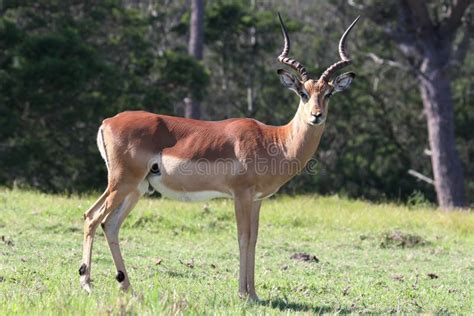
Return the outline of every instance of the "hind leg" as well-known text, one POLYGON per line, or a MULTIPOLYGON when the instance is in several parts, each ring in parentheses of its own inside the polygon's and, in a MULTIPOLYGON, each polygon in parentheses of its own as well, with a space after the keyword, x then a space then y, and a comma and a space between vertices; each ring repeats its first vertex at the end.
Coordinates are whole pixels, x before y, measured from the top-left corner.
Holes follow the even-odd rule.
POLYGON ((80 278, 80 282, 83 289, 90 293, 91 291, 90 285, 91 265, 92 246, 95 233, 98 226, 106 216, 110 212, 118 207, 132 190, 136 188, 136 185, 131 186, 125 185, 115 189, 108 188, 107 190, 108 194, 104 193, 104 195, 96 202, 94 206, 85 213, 84 232, 83 262, 79 270, 80 278), (105 200, 101 204, 101 200, 105 200))
MULTIPOLYGON (((83 258, 82 264, 79 269, 80 281, 81 285, 86 291, 90 293, 90 261, 86 263, 86 254, 91 252, 92 242, 85 239, 84 241, 83 258)), ((107 189, 101 196, 84 214, 84 221, 88 218, 94 217, 95 214, 99 212, 103 208, 105 201, 109 194, 107 189)))
POLYGON ((116 279, 119 283, 122 290, 127 291, 130 285, 130 283, 121 252, 118 237, 120 228, 124 220, 135 206, 139 199, 145 192, 141 190, 134 190, 128 194, 122 203, 119 208, 109 214, 102 224, 102 225, 117 271, 116 279))

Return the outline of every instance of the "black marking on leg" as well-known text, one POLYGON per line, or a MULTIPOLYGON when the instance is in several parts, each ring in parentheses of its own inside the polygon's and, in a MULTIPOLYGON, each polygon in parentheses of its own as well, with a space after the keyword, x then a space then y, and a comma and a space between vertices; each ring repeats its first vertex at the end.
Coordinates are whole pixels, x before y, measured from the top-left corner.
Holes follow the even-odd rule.
POLYGON ((84 263, 80 266, 79 271, 79 275, 81 276, 85 274, 86 272, 87 267, 85 263, 84 263))
POLYGON ((103 222, 100 224, 102 228, 103 229, 105 230, 105 223, 103 222))
POLYGON ((116 276, 116 280, 121 283, 122 282, 124 281, 125 277, 124 273, 122 271, 118 271, 117 275, 116 276))

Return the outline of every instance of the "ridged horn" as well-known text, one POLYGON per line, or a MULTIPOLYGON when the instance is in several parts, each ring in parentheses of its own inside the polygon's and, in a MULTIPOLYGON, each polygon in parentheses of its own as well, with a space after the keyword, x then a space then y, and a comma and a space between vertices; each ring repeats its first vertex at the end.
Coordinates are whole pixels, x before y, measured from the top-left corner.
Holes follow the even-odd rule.
POLYGON ((348 54, 346 50, 346 41, 347 37, 351 30, 359 20, 360 16, 358 16, 346 30, 341 37, 339 44, 339 54, 341 60, 333 64, 327 68, 325 72, 321 75, 320 80, 328 82, 333 74, 337 71, 349 65, 351 61, 348 54))
POLYGON ((294 69, 300 74, 302 82, 304 82, 308 80, 308 76, 307 72, 305 68, 302 64, 295 60, 289 57, 288 56, 290 49, 290 40, 285 26, 281 16, 279 12, 278 15, 284 39, 284 47, 282 52, 278 57, 278 61, 289 66, 294 69))

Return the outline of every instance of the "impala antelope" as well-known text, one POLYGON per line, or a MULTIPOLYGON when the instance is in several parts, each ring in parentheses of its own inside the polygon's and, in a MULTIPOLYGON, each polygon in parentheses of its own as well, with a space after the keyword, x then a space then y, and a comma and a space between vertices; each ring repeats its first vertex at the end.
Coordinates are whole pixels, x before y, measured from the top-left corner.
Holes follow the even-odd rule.
POLYGON ((141 196, 151 189, 160 192, 163 196, 186 201, 195 201, 221 197, 234 198, 240 260, 239 283, 239 295, 254 300, 258 299, 254 283, 255 251, 258 232, 260 207, 263 199, 268 198, 302 169, 315 153, 324 130, 328 109, 328 102, 331 96, 348 88, 355 74, 351 72, 342 74, 331 80, 335 73, 351 63, 346 50, 346 39, 359 17, 344 32, 339 43, 339 54, 341 60, 328 67, 318 79, 310 79, 303 65, 289 56, 290 42, 284 23, 278 14, 284 39, 284 49, 277 59, 297 72, 298 76, 281 68, 277 72, 284 87, 291 89, 301 98, 294 118, 285 126, 269 126, 250 118, 238 118, 212 122, 161 115, 140 111, 128 111, 104 120, 98 131, 97 144, 108 171, 108 185, 104 193, 84 215, 84 236, 83 261, 79 270, 81 286, 90 293, 92 243, 98 224, 102 225, 117 271, 116 279, 124 291, 131 286, 120 250, 118 236, 121 225, 141 196), (281 166, 287 164, 292 167, 264 172, 258 172, 257 163, 262 161, 272 165, 281 166))

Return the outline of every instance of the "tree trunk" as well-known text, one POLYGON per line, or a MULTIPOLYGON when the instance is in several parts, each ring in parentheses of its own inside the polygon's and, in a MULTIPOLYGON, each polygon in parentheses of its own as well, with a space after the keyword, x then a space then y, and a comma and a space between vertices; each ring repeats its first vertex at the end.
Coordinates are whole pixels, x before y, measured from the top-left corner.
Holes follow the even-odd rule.
MULTIPOLYGON (((188 45, 188 51, 189 55, 194 56, 197 60, 201 60, 203 56, 204 23, 204 0, 191 0, 191 10, 190 33, 188 45)), ((199 102, 189 97, 185 99, 185 117, 190 118, 199 119, 201 115, 201 111, 199 102)))
POLYGON ((425 58, 421 66, 421 73, 418 77, 419 87, 421 93, 424 109, 426 114, 430 145, 432 153, 431 158, 437 196, 439 206, 444 209, 451 209, 457 207, 463 207, 466 205, 464 192, 464 181, 462 168, 459 156, 455 146, 453 103, 450 82, 451 81, 443 66, 431 61, 429 58, 425 58))

